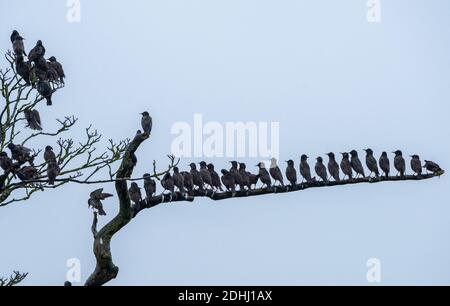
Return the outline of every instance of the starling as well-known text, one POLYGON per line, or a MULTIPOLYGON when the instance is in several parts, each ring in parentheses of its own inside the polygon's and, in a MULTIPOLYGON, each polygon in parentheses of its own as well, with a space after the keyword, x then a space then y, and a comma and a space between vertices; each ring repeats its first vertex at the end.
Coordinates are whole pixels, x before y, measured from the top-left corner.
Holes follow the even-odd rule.
POLYGON ((387 152, 383 152, 379 160, 379 165, 381 169, 385 174, 386 177, 389 177, 390 167, 390 162, 388 157, 387 152))
POLYGON ((16 56, 20 56, 24 55, 26 56, 23 39, 24 38, 19 35, 17 35, 13 43, 13 50, 16 56))
POLYGON ((0 155, 0 166, 5 172, 6 173, 14 172, 15 171, 15 167, 13 162, 12 159, 9 158, 7 153, 5 152, 1 152, 0 155))
POLYGON ((429 161, 425 160, 425 164, 424 167, 427 171, 431 172, 436 175, 437 174, 442 172, 443 171, 439 165, 432 161, 429 161))
POLYGON ((143 179, 144 177, 144 188, 146 195, 147 200, 151 199, 155 194, 156 192, 156 182, 152 179, 151 175, 147 173, 148 174, 144 174, 143 179))
POLYGON ((166 190, 171 192, 171 194, 174 194, 175 192, 174 190, 175 186, 174 181, 170 173, 168 171, 168 174, 167 172, 161 181, 161 184, 164 189, 165 192, 166 190))
POLYGON ((396 150, 398 151, 392 152, 395 154, 394 163, 395 168, 399 173, 401 178, 405 176, 406 167, 406 163, 402 153, 400 150, 396 150))
POLYGON ((36 46, 32 49, 30 51, 28 55, 28 58, 30 62, 34 62, 38 60, 39 59, 44 57, 46 51, 41 40, 38 40, 36 46))
POLYGON ((106 212, 104 211, 102 202, 101 201, 113 196, 112 194, 104 193, 103 192, 104 188, 102 188, 92 192, 88 201, 88 206, 98 211, 99 215, 104 216, 106 216, 106 212))
POLYGON ((418 155, 414 155, 410 157, 412 158, 411 162, 411 168, 417 176, 421 176, 422 175, 422 171, 423 167, 422 168, 422 163, 419 156, 418 155))
POLYGON ((353 173, 351 163, 349 159, 349 154, 347 153, 341 153, 343 157, 340 166, 341 167, 343 174, 344 172, 344 180, 346 176, 351 180, 353 179, 353 173))
POLYGON ((208 185, 209 188, 213 189, 212 180, 211 174, 207 168, 207 163, 203 161, 199 163, 200 167, 200 174, 203 181, 204 185, 208 185))
POLYGON ((19 32, 16 30, 15 29, 12 33, 10 39, 12 44, 13 42, 14 44, 14 42, 18 36, 20 36, 19 32))
POLYGON ((231 191, 234 194, 236 190, 236 183, 234 178, 235 176, 227 170, 224 169, 220 172, 223 174, 221 178, 221 180, 227 191, 231 191))
POLYGON ((17 175, 21 181, 31 181, 37 179, 39 176, 38 171, 35 167, 31 166, 27 166, 22 168, 17 172, 17 175))
POLYGON ((239 168, 240 173, 242 172, 240 171, 245 171, 248 177, 248 189, 252 189, 252 185, 253 186, 257 187, 256 186, 259 178, 258 175, 252 174, 251 172, 247 171, 246 170, 246 164, 244 163, 240 163, 239 168))
POLYGON ((190 165, 191 171, 190 169, 190 173, 192 176, 194 186, 197 186, 198 190, 203 191, 203 187, 204 183, 202 179, 202 177, 199 171, 198 171, 195 163, 191 163, 190 165))
POLYGON ((272 183, 270 174, 269 173, 266 169, 265 164, 262 162, 261 162, 257 165, 255 165, 259 168, 259 172, 258 176, 262 183, 262 184, 267 186, 267 188, 271 188, 272 187, 272 183))
POLYGON ((12 159, 18 161, 19 163, 23 163, 28 162, 32 163, 31 152, 33 152, 29 149, 21 145, 16 145, 12 143, 8 144, 8 146, 11 152, 12 159))
POLYGON ((16 59, 16 70, 18 75, 20 75, 27 85, 31 85, 31 66, 30 62, 25 62, 23 56, 17 56, 16 59))
POLYGON ((213 164, 208 164, 207 166, 208 170, 210 173, 212 181, 212 186, 217 190, 223 191, 221 180, 219 175, 215 170, 215 168, 213 164))
POLYGON ((48 78, 47 76, 48 80, 50 80, 56 82, 58 82, 59 78, 59 75, 55 68, 47 62, 42 58, 42 60, 45 64, 47 72, 48 78))
POLYGON ((184 182, 184 186, 188 191, 189 194, 192 194, 192 192, 194 189, 193 177, 191 173, 185 171, 180 173, 183 175, 184 182))
POLYGON ((284 186, 284 181, 281 170, 280 169, 277 164, 277 159, 273 158, 272 157, 269 172, 272 177, 275 181, 274 183, 278 182, 276 181, 280 182, 281 186, 285 187, 284 186))
POLYGON ((37 89, 38 93, 46 99, 48 107, 52 105, 52 96, 53 92, 49 82, 46 80, 39 80, 37 85, 37 89))
POLYGON ((239 172, 238 167, 238 162, 236 161, 231 161, 232 166, 229 172, 234 176, 234 179, 237 186, 238 184, 241 191, 245 189, 243 180, 239 172))
POLYGON ((129 189, 129 194, 131 201, 135 203, 137 206, 142 200, 142 198, 141 189, 136 182, 132 182, 129 189))
POLYGON ((300 173, 307 183, 312 183, 313 181, 311 176, 311 172, 310 167, 307 161, 308 157, 309 156, 303 155, 301 157, 300 169, 300 173))
POLYGON ((337 182, 341 181, 340 180, 340 170, 339 165, 336 160, 335 158, 335 154, 332 152, 331 152, 327 154, 329 158, 328 166, 328 170, 331 176, 337 182))
POLYGON ((246 165, 241 163, 239 165, 239 174, 242 180, 242 183, 245 188, 246 186, 249 191, 251 188, 250 176, 248 172, 246 170, 246 165))
POLYGON ((291 187, 295 187, 297 183, 297 172, 295 168, 294 161, 292 160, 288 160, 290 161, 286 161, 287 165, 286 172, 286 177, 287 179, 290 183, 291 187))
POLYGON ((56 71, 58 77, 61 84, 65 84, 64 80, 65 76, 66 78, 64 70, 61 64, 57 60, 54 56, 53 56, 48 59, 50 67, 56 71))
POLYGON ((56 160, 50 160, 47 165, 47 173, 49 185, 54 185, 57 177, 60 173, 60 168, 56 160))
POLYGON ((350 152, 351 156, 351 162, 350 162, 353 169, 356 173, 356 178, 360 175, 364 178, 365 178, 365 174, 364 169, 360 160, 358 156, 358 154, 356 150, 353 150, 350 152))
POLYGON ((373 150, 369 149, 366 149, 366 164, 368 168, 371 171, 369 175, 370 177, 373 172, 375 175, 377 179, 380 175, 377 162, 374 156, 374 154, 373 150))
POLYGON ((180 172, 178 167, 174 167, 173 169, 173 173, 174 172, 172 177, 174 184, 174 186, 178 188, 178 189, 181 193, 185 193, 186 191, 185 187, 184 186, 184 178, 182 174, 180 172))
POLYGON ((44 154, 44 160, 48 163, 53 162, 51 161, 56 162, 56 156, 54 152, 53 153, 53 148, 51 146, 47 146, 45 149, 44 154))
POLYGON ((25 118, 27 122, 27 127, 33 130, 36 130, 41 131, 42 129, 40 115, 38 111, 37 110, 27 109, 24 112, 25 118))
POLYGON ((141 124, 145 135, 150 136, 152 129, 153 121, 152 123, 152 118, 148 112, 145 112, 140 115, 142 115, 141 124))
POLYGON ((322 181, 326 183, 328 181, 328 177, 327 170, 324 164, 323 165, 323 161, 322 157, 318 157, 317 160, 317 162, 315 166, 315 170, 317 174, 322 180, 322 181))

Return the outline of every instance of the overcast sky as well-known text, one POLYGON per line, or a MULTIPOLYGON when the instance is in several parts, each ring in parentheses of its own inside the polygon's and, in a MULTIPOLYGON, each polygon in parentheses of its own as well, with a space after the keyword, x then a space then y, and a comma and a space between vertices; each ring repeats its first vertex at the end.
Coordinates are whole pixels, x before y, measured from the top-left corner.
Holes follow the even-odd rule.
MULTIPOLYGON (((194 114, 203 114, 204 121, 231 122, 280 122, 280 160, 294 159, 297 164, 302 153, 315 157, 330 151, 338 152, 371 147, 377 156, 382 151, 404 150, 405 155, 420 154, 423 159, 435 160, 446 170, 449 156, 450 41, 449 0, 427 1, 381 0, 381 23, 368 23, 366 1, 238 0, 201 0, 129 1, 81 0, 81 19, 79 23, 68 23, 66 1, 33 0, 0 1, 0 48, 2 52, 10 48, 9 36, 14 28, 24 36, 27 50, 42 38, 49 56, 54 55, 65 65, 67 87, 54 95, 54 107, 39 107, 46 130, 56 128, 55 119, 72 114, 81 119, 71 135, 82 140, 85 127, 92 123, 107 138, 121 139, 133 136, 140 125, 140 113, 147 109, 154 118, 153 136, 138 152, 139 164, 135 171, 136 177, 151 170, 153 159, 165 169, 173 138, 171 128, 178 121, 193 123, 194 114)), ((114 261, 120 268, 119 276, 110 285, 249 285, 366 284, 367 259, 378 258, 382 266, 382 284, 450 284, 449 217, 450 213, 448 176, 433 180, 347 186, 245 199, 236 199, 218 203, 203 199, 187 204, 164 205, 144 212, 115 237, 112 243, 114 261)), ((65 282, 68 258, 79 258, 83 282, 95 268, 90 229, 93 214, 86 206, 91 187, 74 185, 37 195, 25 203, 0 209, 1 238, 0 275, 7 275, 14 270, 29 271, 25 285, 60 285, 65 282)), ((117 210, 116 197, 104 203, 109 214, 101 223, 107 222, 117 210)), ((208 159, 219 168, 229 167, 228 158, 208 159)), ((46 139, 34 144, 41 148, 55 140, 46 139)), ((181 168, 185 169, 192 160, 182 159, 181 168)), ((114 185, 103 185, 107 191, 114 193, 114 185)), ((242 159, 253 167, 257 159, 242 159)))

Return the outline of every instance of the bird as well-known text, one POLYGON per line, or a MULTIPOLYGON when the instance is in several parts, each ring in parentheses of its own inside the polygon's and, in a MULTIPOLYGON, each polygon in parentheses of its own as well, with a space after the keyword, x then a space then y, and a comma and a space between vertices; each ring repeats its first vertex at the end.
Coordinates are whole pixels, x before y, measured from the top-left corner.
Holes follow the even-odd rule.
POLYGON ((322 157, 318 157, 317 160, 317 162, 315 166, 315 170, 317 174, 322 180, 322 181, 326 183, 328 181, 328 177, 327 170, 324 164, 323 165, 323 161, 322 157))
POLYGON ((439 165, 432 161, 427 161, 426 159, 425 162, 424 168, 428 171, 434 173, 432 174, 437 174, 442 172, 443 171, 439 165))
POLYGON ((244 182, 238 168, 238 162, 236 161, 231 161, 232 166, 229 172, 234 176, 234 178, 236 185, 239 185, 240 191, 244 190, 245 188, 244 182))
POLYGON ((60 173, 60 168, 56 160, 57 159, 48 161, 47 167, 47 171, 48 181, 49 185, 54 185, 57 177, 60 173))
POLYGON ((300 173, 307 183, 312 183, 313 181, 313 180, 311 176, 311 172, 310 167, 307 161, 308 160, 308 156, 306 155, 302 155, 301 158, 300 169, 300 173))
POLYGON ((347 176, 349 180, 352 180, 353 178, 353 172, 351 164, 348 153, 344 152, 345 153, 341 153, 342 157, 342 160, 340 164, 341 169, 344 174, 344 178, 347 176))
POLYGON ((170 173, 171 172, 167 172, 164 176, 162 180, 161 181, 161 185, 164 189, 163 193, 166 190, 171 192, 171 194, 174 194, 175 192, 174 190, 175 186, 174 181, 170 173))
POLYGON ((16 168, 11 158, 9 158, 8 154, 5 152, 1 152, 0 155, 0 167, 3 169, 5 173, 9 173, 13 172, 14 173, 16 169, 14 168, 16 168))
POLYGON ((364 150, 366 151, 366 163, 367 167, 371 172, 369 175, 370 177, 373 172, 375 175, 377 179, 380 175, 378 165, 376 159, 375 159, 373 150, 369 148, 369 149, 364 150))
POLYGON ((214 165, 210 163, 210 164, 207 165, 208 170, 210 173, 212 182, 212 186, 217 190, 223 191, 221 180, 219 175, 215 170, 215 169, 214 165))
POLYGON ((328 170, 331 176, 336 182, 340 181, 340 172, 339 165, 336 160, 335 158, 335 154, 332 152, 331 152, 327 154, 329 158, 328 166, 328 170))
POLYGON ((207 187, 213 189, 212 180, 211 174, 207 168, 207 163, 204 161, 203 161, 199 163, 200 167, 200 171, 199 171, 204 184, 204 186, 207 185, 209 186, 207 187))
POLYGON ((356 150, 352 150, 350 153, 351 157, 351 161, 350 162, 353 169, 356 173, 356 179, 360 174, 364 179, 365 177, 365 172, 361 162, 358 156, 358 154, 356 150))
POLYGON ((390 161, 388 157, 387 152, 383 152, 379 160, 379 165, 381 169, 385 174, 386 179, 388 176, 389 178, 390 168, 390 161))
POLYGON ((396 154, 395 155, 394 162, 394 166, 400 175, 400 177, 404 177, 405 175, 406 167, 406 163, 404 158, 403 157, 402 151, 398 150, 392 153, 396 154))
POLYGON ((192 194, 192 192, 194 189, 193 177, 191 173, 185 171, 180 173, 183 175, 184 183, 184 187, 187 189, 188 193, 188 194, 192 194))
POLYGON ((27 122, 27 127, 33 130, 42 131, 41 120, 39 112, 35 109, 25 109, 24 112, 25 118, 27 122))
POLYGON ((142 200, 141 188, 140 188, 136 182, 132 182, 130 185, 129 192, 129 194, 131 201, 138 205, 142 200))
POLYGON ((13 50, 16 56, 20 56, 24 55, 26 56, 24 44, 23 40, 25 40, 20 35, 16 35, 18 36, 15 36, 15 40, 13 42, 13 50))
POLYGON ((19 32, 17 30, 13 30, 13 31, 10 37, 11 43, 15 43, 14 42, 18 36, 20 36, 19 32))
POLYGON ((422 163, 419 156, 417 155, 412 155, 411 158, 411 168, 417 176, 421 176, 422 175, 422 171, 423 167, 422 168, 422 163))
POLYGON ((33 166, 26 166, 17 171, 17 175, 21 181, 31 181, 37 179, 39 176, 38 170, 33 166))
POLYGON ((22 56, 17 56, 16 59, 16 71, 19 76, 24 80, 27 85, 31 85, 31 80, 32 82, 31 75, 31 66, 30 62, 25 62, 24 57, 22 56))
POLYGON ((12 159, 18 161, 19 163, 23 163, 28 162, 32 163, 32 161, 31 154, 32 150, 21 145, 16 145, 12 143, 11 143, 7 146, 10 150, 12 159))
POLYGON ((276 184, 277 180, 283 187, 285 186, 283 176, 281 171, 277 164, 277 159, 273 158, 272 157, 269 172, 272 177, 275 181, 276 184))
POLYGON ((256 165, 259 169, 259 173, 258 176, 264 187, 264 184, 267 188, 271 188, 272 186, 271 176, 270 175, 266 168, 265 164, 262 162, 260 162, 260 163, 256 165))
POLYGON ((41 40, 38 40, 35 47, 29 51, 28 57, 29 61, 35 62, 36 61, 39 59, 44 57, 46 51, 41 40))
POLYGON ((231 191, 234 194, 236 190, 236 183, 234 177, 234 175, 227 170, 223 169, 224 170, 221 170, 222 175, 221 180, 227 191, 231 191))
POLYGON ((47 102, 47 105, 50 106, 52 105, 52 96, 53 92, 49 82, 46 80, 42 80, 40 79, 37 84, 37 87, 36 87, 39 94, 45 98, 47 102))
POLYGON ((191 163, 190 166, 190 173, 192 176, 193 183, 194 187, 197 186, 198 190, 203 191, 204 182, 203 181, 200 172, 198 171, 195 163, 191 163))
POLYGON ((173 173, 172 177, 174 184, 174 185, 181 193, 185 193, 186 191, 186 190, 184 186, 184 178, 183 176, 180 172, 178 167, 174 167, 173 169, 173 173))
POLYGON ((297 172, 295 168, 295 165, 293 160, 289 160, 285 162, 287 163, 286 173, 286 177, 287 179, 290 183, 291 187, 295 187, 297 183, 297 172))
POLYGON ((66 77, 64 70, 61 64, 57 61, 56 57, 53 56, 48 59, 50 67, 52 67, 56 72, 59 78, 59 80, 61 84, 65 84, 64 78, 66 77))
POLYGON ((156 183, 152 178, 150 174, 147 173, 143 175, 144 183, 144 190, 146 195, 147 201, 153 197, 156 192, 156 183))
POLYGON ((246 171, 246 164, 244 163, 240 163, 239 166, 239 173, 246 172, 248 179, 248 184, 247 186, 249 190, 252 189, 252 185, 256 187, 258 180, 258 175, 252 173, 248 171, 246 171))
POLYGON ((141 123, 143 131, 146 136, 150 136, 151 135, 152 127, 153 123, 152 118, 149 113, 149 112, 146 111, 141 114, 142 116, 141 123))
POLYGON ((102 188, 94 191, 90 194, 90 198, 88 200, 88 207, 92 207, 94 209, 98 211, 99 215, 104 216, 106 216, 106 212, 105 212, 103 207, 102 200, 104 200, 110 197, 113 197, 113 195, 108 193, 103 193, 104 189, 102 188))
POLYGON ((239 163, 239 167, 238 171, 240 176, 241 177, 243 186, 248 188, 246 189, 250 190, 251 188, 250 180, 250 176, 249 174, 246 170, 245 164, 243 168, 241 163, 239 163))
POLYGON ((56 156, 54 152, 53 153, 53 148, 50 146, 46 146, 44 153, 44 160, 48 163, 52 161, 56 162, 56 156))

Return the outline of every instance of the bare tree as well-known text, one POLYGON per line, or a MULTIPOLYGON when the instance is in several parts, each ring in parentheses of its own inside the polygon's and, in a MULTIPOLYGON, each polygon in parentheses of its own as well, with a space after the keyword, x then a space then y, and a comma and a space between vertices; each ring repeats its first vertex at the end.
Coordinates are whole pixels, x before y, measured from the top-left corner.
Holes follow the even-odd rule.
POLYGON ((21 273, 17 271, 14 271, 12 275, 7 279, 3 278, 0 278, 0 287, 3 287, 14 286, 20 283, 27 277, 28 273, 21 273))

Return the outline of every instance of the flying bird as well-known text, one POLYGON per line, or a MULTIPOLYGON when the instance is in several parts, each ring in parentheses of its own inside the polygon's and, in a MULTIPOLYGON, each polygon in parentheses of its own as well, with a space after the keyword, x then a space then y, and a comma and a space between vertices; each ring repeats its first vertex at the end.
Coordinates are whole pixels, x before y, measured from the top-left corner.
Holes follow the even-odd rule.
POLYGON ((412 155, 411 158, 411 168, 417 176, 421 176, 422 175, 422 171, 423 167, 422 168, 422 163, 419 156, 417 155, 412 155))
POLYGON ((395 155, 394 162, 394 166, 400 175, 400 177, 404 177, 405 175, 406 167, 406 163, 404 158, 403 157, 402 151, 398 150, 392 153, 396 154, 395 155))
POLYGON ((266 169, 265 164, 262 162, 261 162, 257 165, 255 165, 259 168, 259 172, 258 176, 264 187, 264 184, 267 188, 271 188, 272 187, 272 183, 270 174, 269 173, 266 169))
POLYGON ((113 197, 113 195, 108 193, 103 193, 103 188, 93 191, 90 195, 90 197, 88 201, 88 207, 92 207, 94 209, 98 211, 99 215, 104 216, 106 216, 106 213, 103 208, 102 200, 104 200, 110 197, 113 197))
POLYGON ((341 153, 342 157, 342 162, 341 160, 340 166, 344 175, 344 180, 346 176, 347 176, 349 180, 352 180, 353 178, 353 172, 351 164, 349 157, 349 154, 345 152, 346 153, 341 153))
POLYGON ((379 171, 377 162, 374 156, 374 154, 373 150, 369 149, 366 149, 366 164, 368 168, 371 172, 369 175, 370 177, 373 172, 377 178, 378 178, 380 174, 379 171))
POLYGON ((46 51, 41 40, 38 40, 35 47, 29 51, 28 57, 29 61, 35 62, 36 61, 39 59, 44 57, 46 51))
POLYGON ((356 173, 356 179, 360 174, 364 179, 365 177, 365 172, 361 162, 358 156, 358 154, 356 150, 352 150, 350 153, 351 157, 351 161, 350 162, 353 169, 356 173))
POLYGON ((210 164, 207 165, 208 170, 210 173, 212 181, 212 186, 217 190, 223 191, 221 180, 219 175, 215 170, 215 169, 214 165, 210 163, 210 164))
POLYGON ((300 169, 300 173, 307 183, 312 183, 313 181, 312 177, 311 176, 311 172, 310 167, 307 161, 309 156, 303 155, 301 157, 300 169))
POLYGON ((27 127, 33 130, 41 131, 42 130, 40 114, 39 113, 36 109, 26 109, 24 112, 25 118, 27 122, 27 127))
POLYGON ((142 200, 142 196, 141 189, 136 182, 132 182, 130 185, 129 191, 129 195, 132 202, 133 202, 137 205, 139 205, 142 200))
POLYGON ((297 172, 295 168, 295 165, 293 160, 288 160, 290 161, 286 161, 287 165, 286 172, 286 177, 287 179, 290 183, 291 187, 295 187, 297 183, 297 172))
POLYGON ((335 158, 335 154, 332 152, 331 152, 327 154, 329 158, 328 166, 328 170, 331 176, 336 182, 340 181, 340 170, 339 165, 336 160, 335 158))
POLYGON ((144 183, 144 188, 146 195, 147 201, 152 198, 155 195, 156 191, 156 183, 152 178, 150 174, 147 173, 143 175, 144 183))
POLYGON ((326 183, 328 181, 328 177, 327 170, 324 164, 323 165, 323 161, 322 157, 318 157, 317 160, 317 162, 315 166, 315 170, 317 174, 322 180, 322 181, 326 183))
POLYGON ((390 169, 390 161, 388 157, 387 152, 383 152, 379 160, 379 165, 381 169, 385 174, 385 177, 389 177, 390 169))
POLYGON ((277 163, 277 159, 273 158, 272 157, 269 172, 272 177, 275 181, 274 183, 278 182, 277 181, 284 187, 284 181, 282 173, 277 163))
POLYGON ((66 77, 63 67, 57 60, 54 56, 53 56, 48 59, 50 67, 56 71, 58 77, 61 84, 65 84, 64 78, 66 77))
POLYGON ((152 127, 153 123, 152 118, 148 112, 145 112, 140 115, 142 115, 141 124, 145 135, 149 136, 151 135, 152 127))
POLYGON ((56 160, 57 159, 51 160, 49 160, 47 166, 47 173, 49 185, 51 185, 51 186, 55 184, 55 181, 57 177, 60 173, 60 168, 56 160))

